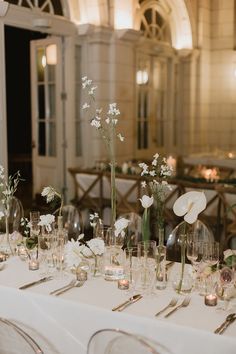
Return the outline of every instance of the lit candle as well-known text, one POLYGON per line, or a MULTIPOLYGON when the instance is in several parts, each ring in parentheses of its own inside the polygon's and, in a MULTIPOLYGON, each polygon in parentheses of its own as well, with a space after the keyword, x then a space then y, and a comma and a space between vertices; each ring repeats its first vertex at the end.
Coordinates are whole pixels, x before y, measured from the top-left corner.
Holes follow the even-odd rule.
POLYGON ((76 277, 78 281, 86 281, 87 279, 87 272, 79 267, 77 267, 76 270, 76 277))
POLYGON ((0 262, 2 262, 6 261, 7 257, 6 258, 6 254, 2 253, 0 253, 0 262))
POLYGON ((38 259, 30 259, 29 262, 29 270, 38 270, 39 268, 39 263, 38 259))
POLYGON ((167 161, 168 166, 170 166, 173 170, 173 174, 175 174, 176 170, 176 162, 177 164, 175 157, 174 159, 171 155, 167 158, 166 162, 167 161))
POLYGON ((125 279, 119 279, 118 282, 118 289, 122 290, 126 290, 129 289, 129 280, 125 279))
POLYGON ((210 306, 216 306, 217 304, 217 296, 214 294, 209 294, 205 295, 205 305, 210 306))
POLYGON ((28 257, 27 251, 24 245, 20 245, 18 248, 18 254, 21 260, 26 260, 28 257))

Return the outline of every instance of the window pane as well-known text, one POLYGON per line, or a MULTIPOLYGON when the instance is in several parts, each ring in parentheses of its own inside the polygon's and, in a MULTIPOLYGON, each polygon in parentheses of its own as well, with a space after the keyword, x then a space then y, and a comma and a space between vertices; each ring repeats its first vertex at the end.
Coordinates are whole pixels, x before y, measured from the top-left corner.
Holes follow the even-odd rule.
POLYGON ((47 126, 47 144, 48 156, 56 156, 56 127, 55 122, 49 122, 47 126))
POLYGON ((39 126, 38 133, 39 134, 38 139, 38 154, 42 156, 45 156, 46 154, 45 136, 45 123, 43 122, 39 122, 39 126))
POLYGON ((38 82, 40 82, 44 81, 45 72, 46 60, 45 52, 44 48, 38 48, 37 51, 37 78, 38 82))
POLYGON ((54 82, 55 81, 55 77, 56 65, 47 65, 48 73, 48 79, 50 82, 54 82))
POLYGON ((45 90, 44 85, 38 85, 38 113, 39 119, 45 119, 46 114, 45 113, 45 90))
POLYGON ((49 117, 51 118, 55 118, 55 85, 50 85, 48 86, 49 102, 49 117))

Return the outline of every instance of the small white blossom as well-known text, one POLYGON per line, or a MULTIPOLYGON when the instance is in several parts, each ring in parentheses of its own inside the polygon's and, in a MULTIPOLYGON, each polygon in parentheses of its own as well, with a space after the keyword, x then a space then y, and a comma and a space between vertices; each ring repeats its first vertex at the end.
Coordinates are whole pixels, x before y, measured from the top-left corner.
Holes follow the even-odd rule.
POLYGON ((156 161, 159 157, 159 154, 157 153, 153 156, 156 161))
POLYGON ((96 109, 96 114, 100 115, 102 112, 102 108, 98 109, 96 109))
POLYGON ((146 181, 142 181, 141 183, 141 187, 144 188, 146 188, 147 184, 146 181))
POLYGON ((157 159, 154 159, 152 162, 153 167, 154 166, 157 166, 157 159))
POLYGON ((152 170, 149 172, 150 176, 154 177, 156 174, 157 173, 153 170, 152 170))
POLYGON ((109 124, 110 124, 110 118, 108 116, 105 120, 106 123, 109 124))
POLYGON ((97 88, 97 86, 93 86, 93 88, 92 86, 88 92, 89 95, 94 95, 94 92, 97 88))
POLYGON ((99 128, 101 127, 101 123, 96 119, 93 119, 91 122, 91 126, 93 126, 98 129, 99 128))
POLYGON ((124 140, 124 138, 121 134, 120 132, 117 136, 122 143, 124 140))
POLYGON ((84 238, 84 234, 83 233, 78 236, 78 241, 84 238))
POLYGON ((83 111, 84 110, 89 108, 91 106, 87 103, 84 103, 82 106, 83 111))
POLYGON ((109 109, 108 114, 111 115, 115 116, 120 114, 120 113, 119 109, 116 108, 117 104, 115 103, 111 103, 113 104, 109 104, 109 109))

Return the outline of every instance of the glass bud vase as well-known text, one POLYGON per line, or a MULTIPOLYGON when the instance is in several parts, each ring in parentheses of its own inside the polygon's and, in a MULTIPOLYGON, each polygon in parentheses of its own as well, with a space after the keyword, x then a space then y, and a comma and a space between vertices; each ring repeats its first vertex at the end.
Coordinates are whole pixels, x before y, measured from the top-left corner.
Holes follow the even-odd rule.
POLYGON ((166 247, 163 245, 158 245, 156 248, 156 289, 162 290, 165 289, 167 284, 166 279, 166 247))
POLYGON ((110 281, 122 279, 124 276, 125 271, 124 270, 124 252, 119 246, 113 245, 111 246, 106 247, 106 250, 103 256, 103 269, 104 279, 106 280, 110 280, 110 281))

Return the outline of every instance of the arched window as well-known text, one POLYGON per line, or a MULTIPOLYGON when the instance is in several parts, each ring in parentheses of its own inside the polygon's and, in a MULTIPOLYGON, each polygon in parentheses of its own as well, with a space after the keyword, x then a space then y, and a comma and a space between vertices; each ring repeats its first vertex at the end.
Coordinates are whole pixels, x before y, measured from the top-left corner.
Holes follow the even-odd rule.
POLYGON ((140 28, 143 33, 144 37, 145 37, 158 41, 167 42, 171 44, 171 35, 169 25, 167 21, 163 18, 157 10, 158 9, 151 7, 153 8, 149 8, 142 13, 141 18, 141 24, 140 28))
POLYGON ((63 16, 63 9, 60 0, 8 0, 9 3, 15 5, 25 7, 33 10, 34 9, 36 8, 42 12, 48 13, 54 15, 58 15, 63 16))

